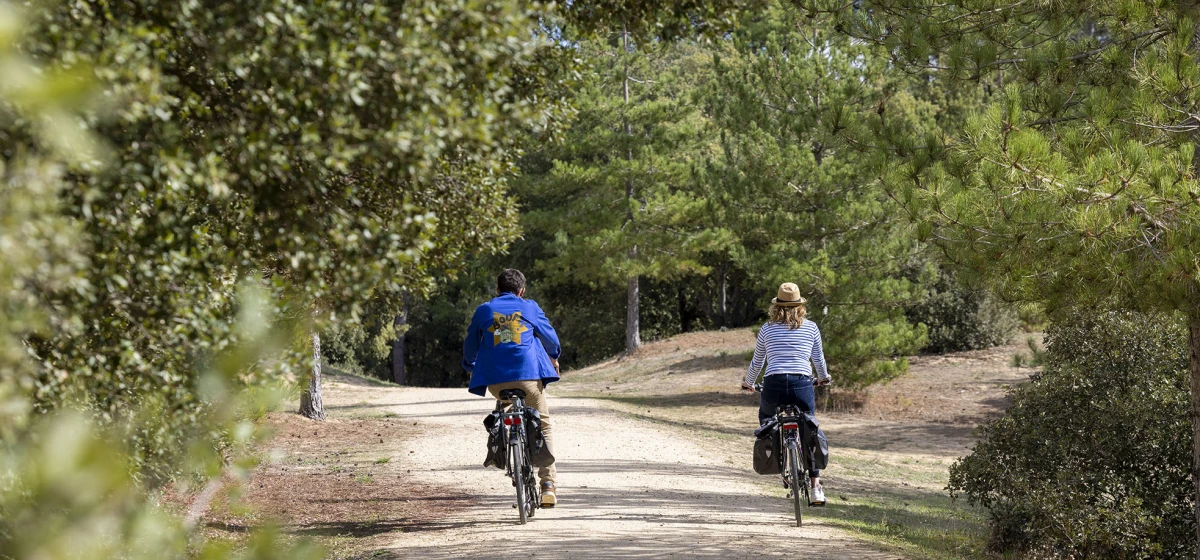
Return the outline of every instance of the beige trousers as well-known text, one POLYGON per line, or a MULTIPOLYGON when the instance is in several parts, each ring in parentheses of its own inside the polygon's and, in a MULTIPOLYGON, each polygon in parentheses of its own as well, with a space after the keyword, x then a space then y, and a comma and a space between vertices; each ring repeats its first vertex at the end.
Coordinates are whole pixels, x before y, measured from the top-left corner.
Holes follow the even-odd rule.
MULTIPOLYGON (((552 424, 546 394, 542 385, 541 381, 532 380, 508 382, 492 385, 487 387, 492 396, 498 399, 500 391, 508 389, 520 389, 526 393, 525 402, 526 406, 534 408, 539 411, 544 437, 548 448, 553 455, 554 449, 552 435, 552 424)), ((552 464, 548 467, 540 467, 538 473, 539 479, 543 482, 554 482, 556 478, 556 466, 552 464)))

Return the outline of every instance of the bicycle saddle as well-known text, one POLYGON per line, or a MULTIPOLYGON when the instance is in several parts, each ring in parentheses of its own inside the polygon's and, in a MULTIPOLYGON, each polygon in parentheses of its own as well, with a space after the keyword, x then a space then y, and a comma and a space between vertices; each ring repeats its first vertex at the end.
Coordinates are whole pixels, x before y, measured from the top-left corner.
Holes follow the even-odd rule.
POLYGON ((524 390, 518 389, 508 389, 500 391, 499 396, 500 400, 512 400, 514 397, 523 399, 527 396, 524 390))

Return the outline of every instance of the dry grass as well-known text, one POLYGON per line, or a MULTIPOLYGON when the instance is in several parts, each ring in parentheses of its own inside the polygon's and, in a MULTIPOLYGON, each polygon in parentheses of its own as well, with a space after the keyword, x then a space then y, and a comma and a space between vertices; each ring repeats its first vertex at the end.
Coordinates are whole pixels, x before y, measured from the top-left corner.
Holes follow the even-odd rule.
MULTIPOLYGON (((834 390, 818 415, 830 439, 834 461, 823 477, 832 493, 830 507, 813 515, 870 540, 880 542, 906 555, 921 558, 986 558, 982 543, 986 530, 982 511, 951 500, 945 492, 949 465, 969 451, 977 425, 1002 414, 1008 405, 1007 388, 1026 381, 1033 370, 1011 367, 1011 354, 1025 347, 1022 342, 980 351, 912 357, 908 373, 894 381, 859 392, 834 390)), ((750 434, 757 423, 757 396, 740 392, 754 340, 749 329, 735 331, 691 333, 647 345, 631 356, 565 374, 562 382, 550 389, 558 394, 603 399, 630 415, 667 426, 730 450, 729 465, 749 469, 750 434)))
POLYGON ((266 454, 272 459, 257 467, 244 487, 227 489, 218 496, 203 523, 209 536, 238 539, 251 527, 272 523, 291 536, 313 538, 329 547, 332 558, 348 558, 382 547, 389 533, 418 530, 424 525, 437 522, 469 503, 469 498, 451 489, 412 484, 406 458, 395 455, 400 443, 416 436, 417 425, 394 418, 331 418, 324 422, 314 422, 293 413, 274 413, 266 421, 275 432, 266 454))

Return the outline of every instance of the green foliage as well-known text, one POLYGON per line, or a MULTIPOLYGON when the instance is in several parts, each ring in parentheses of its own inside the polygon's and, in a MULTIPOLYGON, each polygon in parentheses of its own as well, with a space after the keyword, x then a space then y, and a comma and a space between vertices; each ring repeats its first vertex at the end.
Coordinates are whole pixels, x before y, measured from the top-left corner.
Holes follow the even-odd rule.
POLYGON ((612 42, 586 41, 580 44, 580 55, 593 63, 575 96, 578 113, 563 143, 546 146, 524 161, 524 177, 518 191, 527 209, 521 221, 527 232, 545 239, 545 258, 539 261, 537 271, 550 284, 624 285, 626 278, 641 276, 662 280, 707 271, 698 259, 703 252, 722 246, 725 236, 721 229, 704 219, 705 201, 696 197, 690 173, 690 160, 699 148, 697 109, 686 102, 692 70, 704 65, 708 55, 696 45, 643 43, 624 47, 619 37, 612 42), (623 99, 628 75, 629 103, 623 99))
POLYGON ((1046 363, 1047 357, 1046 351, 1038 345, 1037 341, 1032 337, 1026 338, 1026 344, 1029 350, 1028 356, 1023 352, 1018 352, 1012 355, 1011 365, 1018 368, 1025 367, 1041 367, 1046 363))
POLYGON ((158 560, 194 558, 241 560, 315 560, 324 556, 322 551, 306 544, 292 545, 282 542, 273 530, 254 531, 247 546, 237 551, 227 542, 194 539, 187 521, 160 508, 130 475, 129 454, 117 434, 95 432, 95 424, 78 414, 57 414, 39 422, 36 430, 23 439, 7 442, 0 460, 0 524, 0 556, 7 558, 37 558, 51 560, 85 559, 104 560, 115 558, 158 560))
MULTIPOLYGON (((1195 113, 1200 68, 1195 37, 1196 10, 1190 3, 1116 1, 1018 4, 1000 0, 977 1, 966 7, 913 0, 870 0, 836 12, 840 30, 886 48, 900 66, 940 83, 982 82, 995 90, 997 100, 952 136, 911 137, 879 151, 888 190, 916 218, 923 236, 944 249, 954 261, 992 281, 1009 296, 1050 302, 1051 308, 1115 299, 1134 309, 1194 309, 1200 305, 1200 206, 1196 202, 1195 113)), ((832 2, 796 0, 814 11, 833 9, 832 2)))
POLYGON ((993 546, 1004 551, 1023 551, 1032 557, 1161 558, 1193 558, 1195 522, 1192 498, 1188 365, 1185 328, 1177 315, 1113 313, 1075 315, 1055 324, 1048 332, 1048 352, 1045 369, 1033 382, 1013 390, 1013 402, 1005 416, 983 427, 982 440, 951 469, 950 490, 992 510, 993 546))
POLYGON ((322 333, 322 355, 328 362, 346 366, 370 376, 390 380, 392 376, 391 358, 392 342, 403 335, 404 327, 395 326, 395 319, 403 310, 403 295, 377 291, 363 305, 363 312, 355 318, 332 324, 322 333))
MULTIPOLYGON (((236 291, 243 281, 260 282, 272 289, 280 316, 296 324, 358 322, 362 304, 374 294, 428 289, 434 271, 459 269, 468 251, 495 251, 516 234, 516 210, 504 189, 520 140, 530 131, 545 132, 563 106, 543 101, 558 47, 528 37, 541 6, 515 2, 399 2, 360 5, 282 0, 248 5, 150 2, 94 3, 71 1, 36 12, 20 48, 63 75, 87 75, 112 105, 75 114, 105 140, 104 170, 91 159, 72 164, 57 189, 22 180, 22 189, 39 188, 58 198, 36 204, 64 227, 41 234, 46 250, 70 248, 69 254, 36 256, 71 268, 51 283, 36 277, 49 269, 32 262, 23 271, 46 327, 17 333, 38 364, 23 374, 38 410, 52 410, 70 399, 82 400, 104 421, 115 421, 133 410, 159 410, 162 424, 132 434, 139 469, 158 484, 177 474, 171 454, 188 433, 205 431, 196 365, 235 343, 236 291)), ((58 144, 37 140, 42 120, 15 114, 0 134, 0 154, 19 165, 26 154, 48 152, 58 144)), ((302 344, 280 363, 285 372, 302 361, 302 344)))
POLYGON ((905 126, 918 129, 936 128, 934 105, 907 94, 894 94, 910 84, 906 76, 890 70, 878 52, 840 36, 822 20, 801 20, 794 10, 775 6, 719 48, 713 82, 700 96, 719 131, 719 148, 701 174, 710 221, 730 231, 734 241, 713 258, 744 274, 761 310, 780 282, 792 281, 800 284, 814 318, 827 340, 828 358, 841 387, 862 387, 903 373, 904 363, 890 358, 916 352, 925 342, 924 328, 905 321, 904 306, 920 295, 921 287, 904 276, 903 266, 918 250, 911 231, 874 180, 873 157, 861 147, 861 139, 871 135, 879 111, 892 111, 905 126))
POLYGON ((697 35, 714 36, 733 28, 739 14, 754 12, 766 4, 765 0, 675 0, 671 2, 627 0, 574 0, 562 3, 564 16, 575 28, 596 33, 601 33, 624 27, 641 38, 668 39, 688 38, 697 35))
POLYGON ((926 325, 929 339, 922 351, 938 353, 982 349, 1007 343, 1018 330, 1018 317, 1011 306, 1005 305, 985 290, 974 290, 962 285, 951 271, 939 266, 935 281, 927 285, 925 297, 904 310, 910 323, 926 325))

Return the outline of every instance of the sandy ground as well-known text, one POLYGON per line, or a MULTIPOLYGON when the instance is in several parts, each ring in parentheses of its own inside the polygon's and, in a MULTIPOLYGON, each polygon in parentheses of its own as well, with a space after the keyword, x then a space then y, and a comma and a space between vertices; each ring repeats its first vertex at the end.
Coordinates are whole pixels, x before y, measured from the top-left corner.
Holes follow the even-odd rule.
POLYGON ((832 446, 833 462, 823 474, 830 507, 810 510, 803 528, 793 526, 790 502, 774 476, 756 476, 749 467, 758 398, 737 390, 754 340, 748 330, 688 334, 647 345, 637 353, 566 373, 550 390, 559 468, 559 507, 539 511, 530 524, 518 526, 511 483, 499 469, 481 467, 486 437, 481 421, 494 402, 459 389, 404 388, 349 376, 327 377, 325 400, 329 421, 319 424, 289 413, 275 413, 268 420, 279 432, 270 444, 272 460, 258 468, 244 492, 250 510, 215 506, 206 527, 226 537, 273 518, 289 535, 315 537, 331 549, 331 558, 681 558, 979 558, 983 514, 951 501, 945 491, 949 464, 970 450, 977 424, 1000 414, 1007 405, 1006 388, 1025 381, 1033 370, 1011 367, 1011 356, 1025 348, 1025 335, 1010 345, 982 351, 912 358, 909 374, 865 392, 839 394, 838 411, 819 414, 832 446))
POLYGON ((391 556, 419 558, 502 558, 525 557, 568 558, 790 558, 799 555, 816 560, 837 558, 896 559, 896 554, 882 552, 814 519, 799 529, 791 523, 791 504, 769 486, 774 477, 760 477, 745 467, 731 466, 729 450, 713 450, 667 426, 613 411, 604 400, 552 397, 551 413, 555 424, 561 505, 539 511, 529 525, 517 525, 511 485, 501 470, 482 468, 485 436, 480 422, 494 402, 473 396, 462 389, 414 389, 357 387, 333 383, 325 402, 336 415, 340 404, 359 414, 368 410, 419 424, 421 434, 404 442, 393 461, 411 467, 412 483, 448 488, 471 499, 464 507, 427 523, 417 520, 380 543, 391 556))

